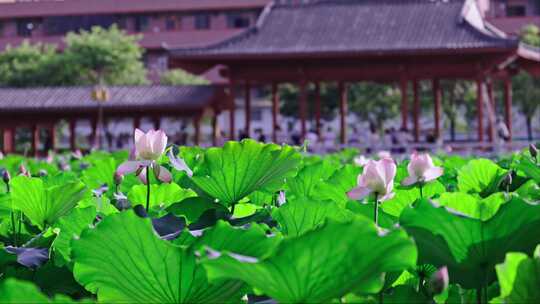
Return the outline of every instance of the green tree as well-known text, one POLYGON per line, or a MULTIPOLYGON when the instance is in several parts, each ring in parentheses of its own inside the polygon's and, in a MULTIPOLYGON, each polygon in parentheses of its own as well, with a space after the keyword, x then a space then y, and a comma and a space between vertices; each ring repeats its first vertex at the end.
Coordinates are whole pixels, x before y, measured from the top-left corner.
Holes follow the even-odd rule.
POLYGON ((368 121, 376 126, 378 130, 383 130, 386 121, 395 118, 399 113, 400 109, 401 91, 394 85, 382 84, 367 82, 363 82, 352 85, 349 92, 349 103, 350 111, 357 114, 361 118, 368 121))
POLYGON ((63 59, 52 45, 38 44, 31 44, 26 41, 17 47, 8 46, 4 52, 0 53, 0 86, 11 87, 51 86, 64 84, 69 79, 63 69, 63 59))
POLYGON ((442 111, 449 121, 450 133, 451 141, 455 141, 456 137, 457 122, 459 115, 460 109, 465 108, 465 115, 464 117, 467 122, 467 126, 471 126, 476 116, 476 89, 472 82, 460 80, 448 80, 441 83, 443 94, 442 107, 442 111))
POLYGON ((537 111, 540 107, 540 78, 531 76, 524 72, 522 72, 512 79, 512 83, 514 90, 514 103, 516 103, 520 111, 524 116, 526 120, 526 123, 528 138, 531 142, 533 140, 532 123, 532 119, 537 111))
POLYGON ((160 83, 164 85, 196 85, 209 84, 210 82, 206 79, 189 73, 181 69, 174 69, 164 72, 160 77, 160 83))
POLYGON ((521 33, 521 40, 526 43, 533 46, 540 47, 540 28, 535 25, 531 24, 526 26, 522 28, 521 33))
POLYGON ((113 25, 108 30, 100 27, 94 27, 89 31, 82 31, 79 33, 69 33, 65 39, 66 45, 63 56, 64 56, 69 68, 76 80, 77 84, 96 84, 101 83, 111 85, 136 85, 149 83, 146 77, 147 72, 142 62, 143 48, 137 43, 141 38, 140 36, 128 35, 113 25))

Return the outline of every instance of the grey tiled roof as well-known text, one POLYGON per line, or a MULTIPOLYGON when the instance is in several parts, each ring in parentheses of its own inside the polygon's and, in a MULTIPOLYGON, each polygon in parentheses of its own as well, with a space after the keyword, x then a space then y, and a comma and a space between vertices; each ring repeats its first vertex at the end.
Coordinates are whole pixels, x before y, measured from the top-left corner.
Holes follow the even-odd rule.
MULTIPOLYGON (((111 98, 103 103, 104 111, 119 111, 123 112, 153 110, 194 110, 203 109, 211 103, 217 91, 213 86, 200 85, 198 86, 113 86, 107 88, 111 98)), ((91 97, 92 87, 48 87, 46 88, 0 88, 0 114, 15 112, 82 112, 97 109, 98 105, 91 97)))
POLYGON ((461 18, 464 0, 330 0, 314 2, 298 6, 290 5, 276 5, 262 14, 257 27, 252 28, 237 36, 204 48, 180 49, 172 52, 178 57, 235 55, 236 56, 323 53, 375 53, 416 51, 472 49, 481 48, 510 48, 518 46, 516 41, 503 38, 489 32, 482 32, 472 26, 461 18))

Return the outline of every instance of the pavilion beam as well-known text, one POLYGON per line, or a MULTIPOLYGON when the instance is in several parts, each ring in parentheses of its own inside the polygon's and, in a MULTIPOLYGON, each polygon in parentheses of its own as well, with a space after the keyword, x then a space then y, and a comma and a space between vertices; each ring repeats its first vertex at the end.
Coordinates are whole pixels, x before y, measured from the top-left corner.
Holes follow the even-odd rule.
POLYGON ((441 112, 441 103, 442 93, 440 85, 440 80, 438 79, 434 79, 433 82, 433 86, 432 86, 434 97, 434 129, 435 137, 437 140, 440 138, 441 134, 440 120, 441 112))
POLYGON ((321 130, 322 126, 321 121, 321 99, 320 84, 319 82, 315 82, 315 122, 316 134, 321 135, 321 130))
POLYGON ((408 130, 408 82, 406 78, 402 78, 400 82, 401 92, 401 113, 402 127, 400 127, 404 130, 408 130))
POLYGON ((71 119, 69 122, 69 135, 70 149, 71 151, 75 151, 77 149, 76 142, 76 121, 75 119, 71 119))
POLYGON ((274 143, 277 143, 277 129, 278 125, 279 105, 279 100, 278 85, 275 81, 272 84, 272 139, 274 143))
POLYGON ((234 141, 235 137, 235 113, 236 109, 235 98, 235 89, 236 83, 234 79, 230 79, 229 90, 229 139, 234 141))
POLYGON ((420 115, 420 102, 419 81, 415 79, 413 82, 413 93, 414 97, 413 112, 413 132, 414 140, 415 142, 419 142, 420 138, 420 127, 419 123, 420 115))
POLYGON ((484 81, 480 78, 477 78, 476 82, 477 96, 477 138, 478 142, 483 142, 484 138, 483 114, 483 93, 482 86, 484 81))
POLYGON ((33 124, 32 127, 32 137, 31 135, 32 141, 32 152, 35 158, 39 156, 40 135, 39 137, 40 130, 38 125, 37 124, 33 124))
POLYGON ((512 139, 512 84, 511 79, 508 77, 504 79, 504 100, 505 118, 505 122, 509 132, 509 141, 513 140, 512 139))
POLYGON ((306 136, 307 132, 306 124, 307 110, 307 84, 305 80, 302 80, 299 84, 299 112, 301 127, 301 134, 302 140, 304 140, 306 136))
POLYGON ((15 152, 15 133, 16 129, 13 127, 3 128, 3 150, 4 154, 13 153, 15 152))
POLYGON ((244 91, 245 97, 245 132, 248 138, 251 136, 251 110, 252 106, 251 101, 251 83, 248 81, 246 81, 245 86, 245 93, 244 91))
POLYGON ((344 82, 339 82, 340 107, 340 143, 343 144, 347 144, 347 119, 348 101, 347 86, 344 82))

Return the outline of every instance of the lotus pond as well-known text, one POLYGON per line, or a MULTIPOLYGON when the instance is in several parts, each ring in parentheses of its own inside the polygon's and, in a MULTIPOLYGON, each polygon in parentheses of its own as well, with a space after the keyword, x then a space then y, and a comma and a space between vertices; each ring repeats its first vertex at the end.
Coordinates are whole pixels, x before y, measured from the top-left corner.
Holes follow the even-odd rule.
POLYGON ((324 156, 306 154, 299 148, 250 141, 230 142, 219 148, 207 148, 166 146, 166 137, 158 142, 139 133, 136 153, 128 163, 128 152, 57 155, 48 161, 9 155, 0 160, 3 176, 0 186, 0 303, 60 303, 83 302, 126 303, 540 303, 540 161, 534 148, 494 160, 453 156, 414 154, 398 162, 385 155, 379 160, 358 159, 358 151, 350 150, 324 156))

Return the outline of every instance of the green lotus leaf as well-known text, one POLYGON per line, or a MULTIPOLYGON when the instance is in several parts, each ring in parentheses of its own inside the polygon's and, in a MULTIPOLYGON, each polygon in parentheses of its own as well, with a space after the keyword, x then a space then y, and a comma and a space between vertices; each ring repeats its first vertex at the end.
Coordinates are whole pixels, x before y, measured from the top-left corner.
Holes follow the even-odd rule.
POLYGON ((210 285, 207 281, 205 270, 196 262, 194 253, 187 248, 177 246, 159 238, 153 230, 150 219, 137 217, 131 210, 107 216, 94 228, 83 231, 79 240, 72 240, 72 256, 74 263, 74 274, 76 279, 92 293, 97 293, 99 302, 160 303, 181 303, 226 302, 239 298, 238 292, 244 284, 235 280, 219 280, 210 285))
POLYGON ((241 257, 226 252, 214 259, 207 259, 202 262, 207 270, 209 278, 216 280, 227 278, 239 279, 270 297, 281 303, 327 303, 352 291, 365 290, 376 292, 382 287, 382 272, 397 271, 416 265, 416 251, 413 241, 409 239, 403 230, 394 230, 381 234, 373 224, 366 219, 359 218, 349 222, 338 222, 329 220, 324 224, 298 237, 286 238, 277 247, 274 254, 262 259, 247 257, 241 257))
POLYGON ((217 204, 204 198, 198 197, 190 197, 180 201, 182 202, 175 203, 168 207, 167 210, 176 216, 186 218, 188 224, 195 222, 202 216, 205 211, 213 209, 220 210, 224 212, 229 212, 223 205, 217 204))
POLYGON ((361 168, 353 165, 346 165, 336 171, 323 183, 319 183, 315 188, 313 197, 315 197, 319 200, 333 200, 341 206, 345 206, 348 200, 349 200, 346 193, 357 185, 357 177, 361 172, 361 168))
POLYGON ((299 153, 292 147, 258 143, 252 140, 245 140, 241 142, 228 142, 221 148, 210 148, 205 151, 203 164, 198 168, 196 168, 192 179, 195 184, 207 194, 219 200, 221 204, 230 205, 238 202, 243 198, 255 191, 262 190, 275 191, 284 184, 285 178, 295 173, 301 157, 299 153))
POLYGON ((494 266, 503 260, 506 253, 512 251, 532 252, 536 244, 540 242, 540 234, 530 233, 540 229, 540 206, 529 204, 517 197, 499 207, 498 212, 488 220, 484 221, 450 211, 443 207, 436 207, 426 200, 420 200, 414 208, 411 207, 404 209, 400 218, 400 224, 416 241, 419 253, 419 263, 431 263, 437 267, 448 266, 449 274, 451 282, 458 283, 463 287, 476 289, 487 285, 495 280, 494 266))
POLYGON ((57 219, 66 214, 82 199, 88 194, 87 190, 83 183, 79 182, 71 182, 60 185, 48 187, 38 178, 30 178, 23 176, 17 176, 11 180, 11 193, 12 203, 14 208, 20 210, 36 225, 41 229, 48 225, 52 225, 57 219))
MULTIPOLYGON (((388 214, 397 217, 399 217, 403 209, 408 206, 412 204, 417 200, 421 198, 419 187, 415 187, 403 188, 400 187, 394 190, 395 194, 393 198, 381 204, 381 209, 388 214)), ((445 192, 446 190, 443 184, 437 181, 436 181, 425 184, 423 187, 422 193, 424 198, 432 198, 445 192)))
POLYGON ((111 157, 107 157, 109 158, 100 159, 92 163, 91 166, 86 169, 82 172, 81 179, 84 184, 90 189, 96 189, 100 187, 104 184, 108 185, 110 191, 113 191, 114 187, 114 174, 116 170, 117 166, 116 161, 111 157))
POLYGON ((88 300, 80 301, 75 301, 68 297, 63 295, 58 295, 51 299, 49 298, 40 291, 37 286, 27 281, 18 280, 14 278, 8 278, 0 282, 0 303, 26 303, 30 304, 57 303, 92 303, 88 300))
POLYGON ((255 224, 251 224, 248 229, 235 227, 224 221, 218 221, 214 227, 204 231, 203 235, 197 239, 193 246, 195 250, 206 247, 216 251, 221 251, 232 252, 247 256, 260 258, 271 254, 282 238, 278 236, 269 237, 266 234, 265 228, 261 225, 255 224))
POLYGON ((483 196, 487 196, 496 190, 501 177, 505 174, 506 170, 501 168, 491 160, 485 159, 475 159, 470 161, 463 167, 461 169, 458 174, 457 180, 459 191, 467 193, 477 193, 483 196))
MULTIPOLYGON (((185 199, 197 195, 191 190, 182 188, 175 183, 165 184, 152 184, 150 191, 150 207, 162 209, 168 207, 174 203, 179 202, 185 199)), ((147 197, 147 185, 137 185, 132 187, 128 194, 128 199, 133 206, 138 205, 145 205, 147 197)))
POLYGON ((349 220, 354 217, 353 213, 346 209, 338 207, 336 203, 332 201, 319 201, 307 198, 295 198, 290 199, 283 205, 279 208, 274 209, 272 216, 279 224, 282 234, 289 236, 298 236, 324 223, 327 218, 331 218, 335 220, 349 220))
POLYGON ((464 214, 472 218, 478 219, 485 221, 489 219, 496 214, 502 204, 506 203, 507 199, 505 193, 499 192, 491 195, 485 198, 476 197, 472 195, 461 192, 446 192, 448 193, 443 193, 437 201, 441 205, 464 214))
POLYGON ((507 253, 504 263, 497 265, 496 270, 501 293, 498 299, 503 303, 540 303, 540 244, 536 249, 533 257, 529 258, 526 254, 517 252, 507 253))
POLYGON ((517 169, 525 174, 525 176, 532 178, 536 183, 540 184, 540 166, 539 166, 530 159, 527 157, 522 157, 520 161, 517 163, 516 167, 517 169))
POLYGON ((289 197, 295 196, 300 197, 310 197, 314 194, 315 188, 331 176, 335 169, 335 165, 330 161, 318 160, 314 163, 306 164, 295 177, 288 179, 286 185, 286 192, 289 197))
POLYGON ((97 213, 95 207, 89 207, 85 208, 75 208, 68 214, 62 217, 54 224, 53 229, 57 235, 51 247, 61 258, 55 256, 55 262, 57 266, 62 266, 71 260, 70 256, 71 252, 71 240, 79 237, 82 231, 94 222, 97 213))
POLYGON ((271 193, 264 191, 255 191, 248 196, 250 203, 253 204, 260 206, 275 204, 274 199, 274 195, 271 193))

